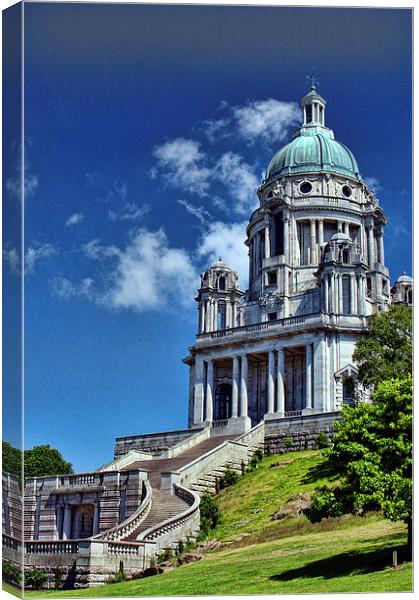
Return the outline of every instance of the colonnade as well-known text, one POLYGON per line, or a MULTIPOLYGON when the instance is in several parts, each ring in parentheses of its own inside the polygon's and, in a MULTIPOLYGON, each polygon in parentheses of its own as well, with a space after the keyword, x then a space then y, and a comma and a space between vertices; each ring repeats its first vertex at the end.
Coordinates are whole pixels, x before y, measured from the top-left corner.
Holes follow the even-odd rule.
MULTIPOLYGON (((286 412, 285 383, 285 346, 271 348, 264 352, 268 354, 266 416, 277 418, 285 416, 286 412)), ((195 414, 195 422, 212 422, 214 413, 214 371, 216 358, 209 358, 200 362, 200 371, 196 371, 195 388, 195 403, 197 404, 195 414)), ((249 361, 247 353, 232 355, 232 383, 231 418, 249 417, 249 361)), ((313 381, 314 377, 313 358, 313 343, 306 343, 305 352, 306 385, 304 393, 305 404, 302 408, 310 411, 313 407, 313 381)), ((225 359, 231 357, 223 356, 218 359, 225 359)))
POLYGON ((208 298, 201 301, 199 308, 199 334, 215 331, 218 329, 218 316, 221 309, 224 311, 224 328, 229 328, 239 326, 238 319, 237 302, 233 301, 229 298, 208 298))
MULTIPOLYGON (((80 523, 79 519, 75 519, 78 511, 83 505, 76 505, 69 503, 58 505, 57 512, 57 535, 59 539, 67 540, 70 539, 78 539, 80 534, 80 523)), ((96 535, 99 531, 99 503, 97 500, 94 504, 93 522, 92 535, 96 535)))
POLYGON ((366 283, 366 275, 363 273, 358 274, 352 273, 332 272, 334 273, 325 274, 322 282, 323 286, 322 300, 323 312, 328 313, 358 315, 365 315, 365 299, 367 294, 366 283), (344 294, 343 285, 343 277, 349 277, 349 310, 344 311, 344 303, 343 298, 344 294))

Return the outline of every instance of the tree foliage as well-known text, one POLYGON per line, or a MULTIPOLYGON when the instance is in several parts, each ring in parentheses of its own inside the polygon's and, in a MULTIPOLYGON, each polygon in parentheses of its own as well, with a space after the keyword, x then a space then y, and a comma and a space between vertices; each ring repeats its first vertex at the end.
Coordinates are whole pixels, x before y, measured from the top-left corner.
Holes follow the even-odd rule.
POLYGON ((412 508, 412 379, 410 375, 403 379, 394 379, 378 384, 373 396, 372 404, 363 403, 342 408, 342 421, 336 424, 337 431, 333 439, 333 446, 325 452, 329 469, 340 476, 340 484, 332 488, 325 487, 318 489, 313 499, 312 507, 305 512, 312 522, 320 521, 322 518, 336 516, 350 512, 362 514, 370 510, 381 510, 384 516, 393 521, 403 520, 411 528, 412 508))
POLYGON ((391 306, 389 310, 369 317, 369 331, 359 339, 353 354, 353 358, 358 368, 358 378, 365 385, 377 385, 383 381, 395 378, 406 378, 412 371, 412 308, 400 304, 391 306))
MULTIPOLYGON (((26 479, 30 477, 39 477, 51 475, 60 475, 74 472, 70 462, 65 461, 61 454, 58 450, 47 445, 40 445, 24 451, 24 474, 26 479)), ((22 455, 21 450, 13 447, 7 442, 3 441, 2 447, 3 467, 3 471, 13 474, 20 478, 21 472, 21 463, 22 455)))
POLYGON ((219 508, 214 498, 207 493, 204 493, 201 498, 200 505, 200 525, 201 531, 204 535, 208 535, 209 531, 217 526, 221 516, 219 508))
POLYGON ((6 472, 14 475, 20 478, 21 474, 22 464, 22 454, 20 449, 15 448, 5 441, 2 441, 2 468, 3 472, 6 472))
POLYGON ((41 445, 24 451, 24 466, 25 478, 34 477, 38 477, 50 475, 59 475, 73 473, 72 466, 70 462, 65 461, 61 454, 58 450, 47 445, 41 445))

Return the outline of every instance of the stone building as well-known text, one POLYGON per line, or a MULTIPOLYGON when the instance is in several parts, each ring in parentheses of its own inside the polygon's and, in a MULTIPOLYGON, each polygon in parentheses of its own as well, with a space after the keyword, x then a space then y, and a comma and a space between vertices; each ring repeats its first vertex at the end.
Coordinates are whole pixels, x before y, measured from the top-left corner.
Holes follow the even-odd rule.
POLYGON ((367 327, 367 317, 386 308, 390 301, 411 303, 411 279, 403 275, 390 292, 389 271, 385 264, 384 230, 387 220, 378 200, 362 178, 354 155, 326 125, 326 103, 313 85, 309 93, 301 99, 302 124, 289 143, 277 151, 268 165, 264 179, 257 191, 260 205, 250 216, 246 232, 249 261, 249 286, 245 293, 240 290, 237 274, 220 259, 202 275, 197 300, 199 307, 198 336, 185 361, 190 367, 189 424, 192 428, 210 424, 221 433, 245 431, 262 420, 337 411, 345 402, 351 402, 357 372, 352 362, 352 355, 357 338, 367 327))
POLYGON ((114 460, 90 473, 29 479, 21 493, 18 479, 3 473, 3 557, 26 568, 38 567, 46 571, 51 586, 55 585, 58 569, 63 587, 88 586, 103 583, 123 565, 126 575, 135 575, 152 565, 156 556, 196 536, 200 528, 199 499, 204 491, 214 492, 227 467, 241 474, 257 449, 269 446, 272 453, 316 447, 319 431, 331 436, 342 404, 351 403, 358 373, 351 359, 357 338, 368 328, 367 317, 385 309, 391 302, 412 305, 412 279, 404 273, 390 290, 389 272, 385 264, 383 231, 387 221, 377 199, 361 177, 354 155, 325 124, 325 101, 314 88, 301 100, 302 124, 289 144, 278 150, 270 162, 257 193, 260 206, 252 213, 244 236, 249 256, 249 284, 246 292, 240 289, 237 273, 219 258, 201 277, 198 293, 198 328, 195 342, 184 361, 190 369, 188 429, 115 438, 114 460), (24 524, 22 528, 22 496, 24 501, 24 524))

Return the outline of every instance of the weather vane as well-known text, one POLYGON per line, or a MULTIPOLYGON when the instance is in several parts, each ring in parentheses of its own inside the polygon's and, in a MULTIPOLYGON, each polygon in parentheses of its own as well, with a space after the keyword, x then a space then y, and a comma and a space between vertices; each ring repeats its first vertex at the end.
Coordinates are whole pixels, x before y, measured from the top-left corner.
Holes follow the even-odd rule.
POLYGON ((308 79, 311 83, 311 87, 314 91, 315 90, 317 85, 321 85, 320 84, 319 78, 315 76, 315 73, 313 69, 310 74, 306 75, 306 79, 308 79))

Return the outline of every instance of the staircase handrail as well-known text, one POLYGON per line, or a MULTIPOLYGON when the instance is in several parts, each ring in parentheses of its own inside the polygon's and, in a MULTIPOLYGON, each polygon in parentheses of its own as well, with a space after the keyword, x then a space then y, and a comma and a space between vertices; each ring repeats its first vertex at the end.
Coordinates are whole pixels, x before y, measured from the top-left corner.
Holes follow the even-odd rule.
POLYGON ((176 495, 189 504, 188 508, 184 511, 158 524, 153 526, 141 533, 137 540, 140 541, 153 541, 157 538, 181 526, 188 521, 192 520, 199 512, 200 496, 193 491, 175 483, 173 486, 174 491, 176 495))
POLYGON ((117 542, 122 541, 134 531, 146 518, 151 508, 152 500, 152 489, 149 481, 144 481, 145 489, 145 495, 138 509, 133 513, 124 521, 116 526, 104 532, 91 537, 90 539, 96 541, 102 540, 112 542, 117 542))
POLYGON ((262 440, 260 439, 264 439, 265 427, 265 423, 266 422, 262 421, 256 425, 251 429, 243 434, 234 441, 249 445, 262 440))

